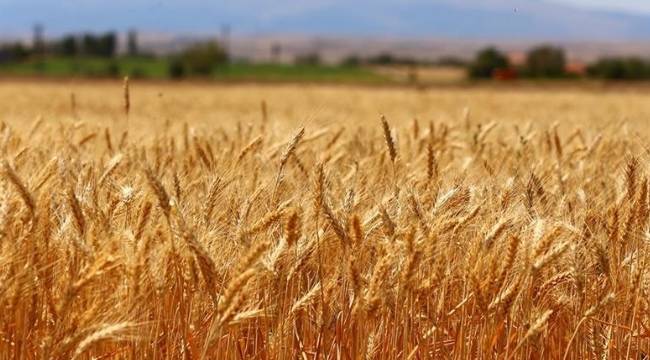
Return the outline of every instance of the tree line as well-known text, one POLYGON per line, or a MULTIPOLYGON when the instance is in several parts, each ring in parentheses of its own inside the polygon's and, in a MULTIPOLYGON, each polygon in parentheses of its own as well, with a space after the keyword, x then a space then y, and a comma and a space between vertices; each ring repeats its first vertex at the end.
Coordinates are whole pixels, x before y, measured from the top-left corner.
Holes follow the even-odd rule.
MULTIPOLYGON (((545 78, 565 78, 586 77, 615 80, 650 80, 650 60, 639 57, 606 57, 588 65, 578 71, 570 68, 564 50, 559 47, 548 45, 540 45, 528 51, 523 62, 513 63, 507 55, 495 47, 489 47, 478 51, 473 59, 468 61, 452 57, 445 57, 435 61, 430 61, 394 55, 387 52, 364 58, 352 55, 341 61, 340 66, 357 66, 370 65, 389 66, 400 65, 413 67, 418 66, 450 66, 465 67, 469 78, 476 79, 545 78)), ((119 61, 112 61, 124 56, 135 57, 151 57, 139 50, 136 31, 128 31, 126 38, 126 52, 118 55, 118 37, 115 32, 71 34, 47 41, 35 42, 31 47, 19 42, 0 45, 0 63, 17 63, 35 60, 40 61, 49 57, 78 58, 88 57, 111 59, 111 64, 106 75, 113 75, 119 72, 119 61)), ((187 76, 208 76, 220 66, 229 62, 230 56, 219 41, 212 40, 195 43, 176 53, 165 56, 169 78, 181 78, 187 76)), ((301 65, 321 65, 319 53, 308 53, 296 57, 294 63, 301 65)))
POLYGON ((52 40, 36 46, 27 46, 20 42, 16 42, 0 46, 0 59, 6 61, 24 61, 34 57, 44 55, 69 57, 83 55, 83 56, 108 58, 116 56, 117 46, 117 36, 113 31, 100 34, 88 33, 77 35, 66 35, 58 39, 52 40))
POLYGON ((468 77, 475 79, 496 78, 503 76, 530 78, 566 78, 582 76, 601 79, 614 80, 645 80, 650 79, 650 60, 639 57, 608 57, 602 58, 586 66, 582 74, 570 71, 564 50, 562 48, 549 45, 542 45, 533 48, 526 53, 524 64, 512 64, 508 56, 494 47, 488 47, 478 52, 474 58, 467 66, 468 77))
MULTIPOLYGON (((95 58, 110 59, 109 66, 101 73, 95 73, 95 75, 113 76, 119 74, 120 58, 127 57, 156 57, 143 52, 139 49, 136 31, 128 31, 126 38, 126 52, 118 55, 118 37, 116 32, 72 34, 65 35, 59 38, 46 41, 39 39, 30 46, 17 42, 0 45, 0 63, 12 63, 33 62, 37 65, 42 65, 43 61, 49 58, 95 58)), ((168 75, 173 78, 179 78, 190 75, 205 76, 213 72, 215 68, 228 62, 229 57, 225 49, 220 42, 212 40, 192 44, 182 51, 163 57, 168 67, 168 75)))

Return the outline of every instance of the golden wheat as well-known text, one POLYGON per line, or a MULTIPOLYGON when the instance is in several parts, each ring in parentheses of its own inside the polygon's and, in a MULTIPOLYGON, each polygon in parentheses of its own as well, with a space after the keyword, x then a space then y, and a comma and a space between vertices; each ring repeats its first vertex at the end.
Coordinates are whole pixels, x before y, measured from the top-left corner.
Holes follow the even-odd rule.
POLYGON ((648 265, 650 253, 650 159, 647 97, 632 93, 526 90, 461 89, 421 90, 239 85, 226 88, 187 84, 138 84, 125 79, 121 93, 119 84, 76 84, 74 93, 55 84, 16 83, 0 89, 2 171, 0 191, 0 358, 322 359, 542 358, 644 358, 650 355, 648 265), (172 95, 161 101, 158 86, 172 95), (37 100, 60 99, 60 105, 37 100), (419 123, 431 116, 428 127, 419 123))

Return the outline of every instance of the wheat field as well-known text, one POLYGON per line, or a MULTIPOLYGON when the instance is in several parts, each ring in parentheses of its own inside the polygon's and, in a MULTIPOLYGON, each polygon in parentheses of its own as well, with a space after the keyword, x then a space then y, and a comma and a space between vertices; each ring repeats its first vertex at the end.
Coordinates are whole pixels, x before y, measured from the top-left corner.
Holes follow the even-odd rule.
POLYGON ((650 96, 629 88, 612 90, 484 88, 426 90, 298 85, 230 85, 102 82, 55 83, 6 81, 0 84, 0 149, 2 153, 0 191, 0 358, 67 359, 646 359, 650 353, 650 274, 646 271, 650 260, 650 96))

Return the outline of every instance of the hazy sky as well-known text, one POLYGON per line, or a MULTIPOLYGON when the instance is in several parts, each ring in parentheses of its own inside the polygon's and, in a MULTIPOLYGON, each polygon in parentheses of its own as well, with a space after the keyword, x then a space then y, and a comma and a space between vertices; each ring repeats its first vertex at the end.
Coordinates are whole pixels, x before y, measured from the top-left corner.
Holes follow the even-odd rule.
POLYGON ((650 0, 554 0, 554 1, 586 7, 594 8, 618 10, 635 13, 636 12, 641 12, 650 13, 650 0))
MULTIPOLYGON (((605 18, 603 14, 596 14, 598 20, 586 15, 589 11, 574 11, 570 6, 576 9, 616 12, 625 14, 650 16, 650 0, 57 0, 0 0, 0 36, 28 35, 33 24, 42 23, 50 35, 68 32, 118 30, 134 27, 144 31, 175 33, 196 33, 217 31, 224 24, 231 24, 237 33, 295 32, 318 33, 363 34, 430 35, 438 31, 427 23, 436 22, 441 26, 454 27, 458 24, 458 35, 471 34, 474 19, 480 19, 487 28, 499 27, 502 18, 492 17, 492 13, 507 14, 506 20, 519 21, 524 28, 532 21, 539 27, 554 27, 555 16, 568 17, 565 22, 577 28, 588 23, 606 32, 608 24, 614 29, 624 29, 633 35, 636 28, 629 27, 627 18, 605 18), (558 4, 566 8, 558 10, 558 4), (574 13, 577 19, 571 22, 574 13), (542 16, 546 16, 546 20, 540 20, 542 16)), ((643 26, 643 19, 638 19, 639 26, 643 26)))

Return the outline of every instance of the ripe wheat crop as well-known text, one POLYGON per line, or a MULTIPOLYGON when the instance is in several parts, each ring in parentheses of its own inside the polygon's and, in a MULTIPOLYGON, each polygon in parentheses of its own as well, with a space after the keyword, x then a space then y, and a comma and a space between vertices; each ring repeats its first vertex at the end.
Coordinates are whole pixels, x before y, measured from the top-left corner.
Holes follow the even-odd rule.
MULTIPOLYGON (((350 108, 386 107, 371 94, 395 99, 388 114, 366 112, 339 119, 326 108, 323 120, 289 120, 289 112, 279 116, 272 111, 277 102, 301 101, 299 91, 291 88, 295 97, 248 100, 245 116, 235 98, 201 99, 174 107, 161 95, 139 108, 138 99, 156 96, 127 83, 122 97, 119 90, 91 101, 83 89, 39 118, 27 122, 25 99, 46 102, 33 87, 16 96, 15 103, 0 99, 7 118, 0 126, 0 354, 1 358, 255 359, 590 359, 646 358, 650 352, 650 275, 647 271, 650 252, 650 133, 644 120, 626 120, 624 107, 599 111, 609 100, 574 109, 553 108, 559 118, 572 110, 581 120, 569 123, 525 119, 545 109, 543 101, 517 114, 520 120, 499 120, 509 114, 485 93, 467 89, 429 99, 446 108, 460 95, 477 100, 477 109, 438 118, 397 116, 400 98, 428 96, 414 92, 394 94, 387 90, 307 89, 307 95, 350 96, 338 104, 350 108), (209 123, 175 116, 183 108, 197 118, 226 107, 233 112, 209 123)), ((644 111, 626 114, 642 119, 644 111)), ((513 94, 514 106, 524 98, 513 94)))

